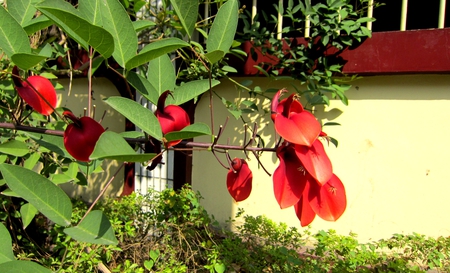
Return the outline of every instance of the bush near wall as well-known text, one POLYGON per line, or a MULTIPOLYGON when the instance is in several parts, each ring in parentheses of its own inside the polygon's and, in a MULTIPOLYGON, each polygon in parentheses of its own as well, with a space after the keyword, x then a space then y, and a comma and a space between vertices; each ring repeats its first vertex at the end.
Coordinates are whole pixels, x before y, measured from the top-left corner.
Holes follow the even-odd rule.
MULTIPOLYGON (((448 272, 450 268, 450 238, 428 238, 420 234, 404 235, 395 234, 392 238, 364 244, 358 243, 356 234, 339 235, 333 230, 323 231, 313 234, 307 229, 302 231, 276 223, 264 216, 252 217, 239 210, 238 217, 243 222, 237 225, 235 221, 229 221, 230 226, 235 226, 235 232, 219 228, 213 219, 199 203, 200 195, 186 186, 179 192, 169 189, 162 192, 150 192, 144 196, 135 194, 117 199, 108 199, 97 205, 110 218, 120 242, 118 246, 104 246, 79 242, 65 236, 62 227, 49 222, 43 217, 37 217, 27 229, 21 228, 20 213, 17 208, 22 201, 18 198, 2 196, 1 200, 3 209, 0 214, 3 223, 16 233, 12 234, 15 255, 22 260, 33 260, 56 272, 318 272, 424 272, 432 268, 437 272, 448 272)), ((78 200, 72 200, 75 206, 73 221, 77 222, 86 209, 86 204, 78 200)))

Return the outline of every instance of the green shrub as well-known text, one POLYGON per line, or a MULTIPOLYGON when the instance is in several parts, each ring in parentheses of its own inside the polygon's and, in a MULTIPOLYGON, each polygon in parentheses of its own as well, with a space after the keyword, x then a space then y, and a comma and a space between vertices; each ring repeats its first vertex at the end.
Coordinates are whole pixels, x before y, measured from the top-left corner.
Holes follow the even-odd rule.
MULTIPOLYGON (((107 199, 96 205, 95 209, 101 209, 111 221, 119 241, 119 246, 107 246, 84 243, 73 240, 64 233, 62 227, 48 222, 45 217, 38 215, 25 230, 22 226, 19 208, 22 202, 19 198, 0 196, 3 209, 0 213, 0 219, 10 230, 13 240, 15 254, 19 259, 36 261, 56 272, 105 272, 180 272, 208 272, 212 273, 233 272, 296 272, 424 272, 429 269, 433 269, 444 272, 450 271, 450 237, 428 238, 420 234, 406 235, 395 234, 392 238, 364 244, 359 243, 355 234, 345 236, 336 234, 333 230, 319 232, 313 235, 308 228, 301 232, 297 229, 281 223, 276 223, 264 216, 248 216, 240 209, 236 219, 242 219, 242 224, 236 224, 236 220, 228 221, 234 228, 234 232, 221 228, 200 204, 201 195, 186 187, 178 192, 168 189, 159 193, 154 191, 144 195, 132 194, 124 197, 107 199)), ((77 223, 87 210, 86 204, 79 200, 73 200, 74 208, 72 218, 73 223, 77 223)))

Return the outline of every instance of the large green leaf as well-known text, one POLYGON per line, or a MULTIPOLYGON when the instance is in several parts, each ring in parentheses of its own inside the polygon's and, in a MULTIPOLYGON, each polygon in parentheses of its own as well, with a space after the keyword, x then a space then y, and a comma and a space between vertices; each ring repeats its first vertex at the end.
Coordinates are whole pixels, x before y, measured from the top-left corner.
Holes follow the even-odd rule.
POLYGON ((169 141, 184 139, 188 139, 204 135, 211 135, 211 131, 209 127, 209 126, 204 123, 194 123, 184 128, 180 131, 172 132, 166 134, 165 137, 166 140, 169 141))
POLYGON ((238 20, 238 5, 237 0, 229 0, 219 8, 219 9, 211 27, 206 44, 207 52, 212 52, 216 50, 220 50, 224 52, 228 52, 234 40, 235 33, 237 28, 238 20))
POLYGON ((184 31, 190 38, 194 30, 198 15, 198 10, 199 0, 169 0, 176 13, 184 30, 184 31))
POLYGON ((158 96, 167 90, 174 90, 175 86, 176 77, 175 70, 174 66, 168 54, 165 54, 149 62, 148 73, 147 78, 152 85, 154 86, 158 93, 158 96))
POLYGON ((102 17, 100 8, 100 1, 98 0, 79 0, 78 3, 78 9, 82 17, 91 23, 97 26, 102 26, 102 17))
POLYGON ((31 48, 29 43, 29 39, 26 32, 16 20, 0 5, 0 48, 5 52, 7 56, 11 57, 14 53, 31 53, 31 48))
POLYGON ((156 105, 159 97, 159 94, 155 87, 152 85, 150 81, 138 74, 132 71, 129 71, 127 75, 127 80, 130 84, 132 86, 144 97, 152 103, 156 105))
POLYGON ((90 157, 92 159, 110 159, 122 161, 127 162, 145 162, 150 160, 154 158, 157 154, 137 154, 135 150, 130 146, 122 136, 117 133, 111 131, 107 131, 102 134, 97 142, 93 152, 90 157))
POLYGON ((12 61, 18 66, 23 69, 27 70, 36 65, 47 58, 46 56, 42 56, 29 53, 16 53, 11 56, 12 61))
MULTIPOLYGON (((137 36, 130 18, 122 4, 116 0, 95 0, 100 2, 100 9, 99 11, 102 17, 102 27, 112 34, 114 41, 114 48, 113 57, 121 67, 125 67, 126 62, 137 54, 138 46, 138 41, 137 36)), ((88 2, 93 0, 84 0, 88 2)))
POLYGON ((0 166, 0 170, 9 188, 38 209, 38 210, 52 221, 62 226, 66 226, 70 224, 70 222, 72 211, 72 204, 67 194, 48 179, 30 170, 19 166, 2 163, 0 166))
POLYGON ((11 261, 15 260, 14 254, 12 250, 12 242, 11 237, 6 227, 1 223, 0 224, 0 264, 5 263, 3 262, 11 261))
POLYGON ((177 38, 166 38, 164 39, 158 40, 149 44, 142 49, 137 55, 129 60, 126 64, 126 69, 129 70, 144 64, 163 55, 183 47, 189 46, 189 43, 177 38))
POLYGON ((46 0, 36 5, 36 8, 46 15, 50 19, 53 21, 85 49, 88 50, 90 45, 92 47, 106 58, 110 57, 114 51, 114 40, 111 34, 103 28, 92 24, 82 17, 82 14, 69 3, 64 1, 56 0, 46 0))
MULTIPOLYGON (((178 87, 172 92, 173 98, 169 95, 166 101, 166 105, 171 104, 179 105, 188 101, 202 94, 207 91, 210 87, 208 78, 204 80, 197 80, 188 82, 178 87)), ((221 81, 215 80, 211 80, 211 87, 217 86, 221 81)))
POLYGON ((0 264, 0 272, 17 273, 52 273, 52 271, 36 263, 31 261, 21 260, 13 260, 15 261, 11 261, 0 264))
POLYGON ((110 222, 103 212, 99 210, 95 210, 90 212, 82 222, 77 226, 64 229, 64 232, 75 240, 88 243, 108 245, 117 245, 118 243, 113 230, 110 222))
POLYGON ((0 144, 0 152, 3 153, 19 157, 26 155, 29 151, 28 147, 24 142, 16 140, 11 140, 0 144))
POLYGON ((54 23, 44 15, 41 15, 37 17, 32 19, 32 20, 26 22, 23 26, 24 29, 28 35, 32 35, 34 33, 38 31, 46 28, 52 25, 54 23))
POLYGON ((34 4, 38 2, 40 0, 16 0, 12 1, 8 1, 7 5, 8 11, 17 21, 21 26, 24 26, 26 22, 27 22, 32 19, 36 11, 34 4))
POLYGON ((123 97, 112 96, 106 99, 105 98, 105 102, 128 119, 138 127, 151 136, 161 141, 162 135, 161 127, 156 117, 153 112, 134 101, 123 97))

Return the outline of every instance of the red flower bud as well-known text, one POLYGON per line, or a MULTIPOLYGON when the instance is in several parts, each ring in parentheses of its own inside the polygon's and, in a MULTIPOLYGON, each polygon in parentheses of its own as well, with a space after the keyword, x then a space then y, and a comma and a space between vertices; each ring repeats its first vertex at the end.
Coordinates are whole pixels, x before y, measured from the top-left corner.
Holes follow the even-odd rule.
MULTIPOLYGON (((170 91, 166 91, 161 94, 158 100, 157 108, 156 112, 156 116, 161 126, 162 132, 164 135, 170 132, 179 131, 186 127, 186 126, 190 125, 190 120, 188 115, 182 107, 175 105, 171 105, 165 106, 165 103, 167 96, 172 93, 170 91)), ((182 140, 177 140, 165 143, 166 147, 170 147, 178 144, 182 140)))
POLYGON ((41 76, 31 76, 27 78, 27 81, 23 81, 18 78, 19 77, 18 68, 15 66, 13 69, 13 81, 15 85, 15 88, 22 99, 36 111, 44 115, 49 115, 53 112, 57 105, 57 97, 56 92, 52 84, 48 79, 41 76))
POLYGON ((227 175, 227 188, 230 194, 236 202, 242 201, 248 198, 251 192, 252 188, 252 173, 248 166, 247 162, 244 159, 236 158, 231 162, 231 167, 227 175))
POLYGON ((73 121, 73 123, 68 125, 64 133, 64 145, 69 154, 73 156, 76 160, 87 162, 90 160, 89 157, 92 153, 95 147, 96 143, 101 135, 105 130, 98 122, 91 118, 86 116, 78 118, 70 111, 64 111, 63 115, 73 121))

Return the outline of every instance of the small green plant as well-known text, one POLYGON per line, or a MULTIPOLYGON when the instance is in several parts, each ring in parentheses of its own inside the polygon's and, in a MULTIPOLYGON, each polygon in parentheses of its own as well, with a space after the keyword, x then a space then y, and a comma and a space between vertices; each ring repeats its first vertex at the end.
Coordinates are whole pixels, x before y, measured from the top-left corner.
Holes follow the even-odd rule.
MULTIPOLYGON (((242 272, 256 273, 267 272, 295 273, 300 272, 424 272, 431 268, 443 273, 450 271, 450 238, 430 238, 419 234, 405 235, 396 234, 391 238, 369 243, 359 243, 356 234, 340 235, 333 230, 321 231, 313 234, 309 228, 302 231, 282 223, 276 223, 264 216, 249 216, 240 210, 235 219, 228 223, 234 226, 234 232, 218 226, 201 205, 201 195, 187 186, 179 191, 168 189, 161 192, 151 191, 144 195, 133 194, 119 198, 108 198, 97 204, 95 209, 101 209, 111 221, 119 241, 118 246, 108 246, 79 242, 66 236, 61 226, 50 223, 39 214, 29 225, 34 229, 23 229, 17 228, 13 238, 14 254, 21 260, 34 261, 56 272, 99 272, 106 269, 112 272, 207 272, 211 273, 242 272)), ((1 196, 4 210, 0 210, 1 222, 20 226, 21 217, 16 209, 18 198, 1 196)), ((87 207, 81 200, 72 200, 74 209, 72 222, 77 222, 82 218, 87 207)))

